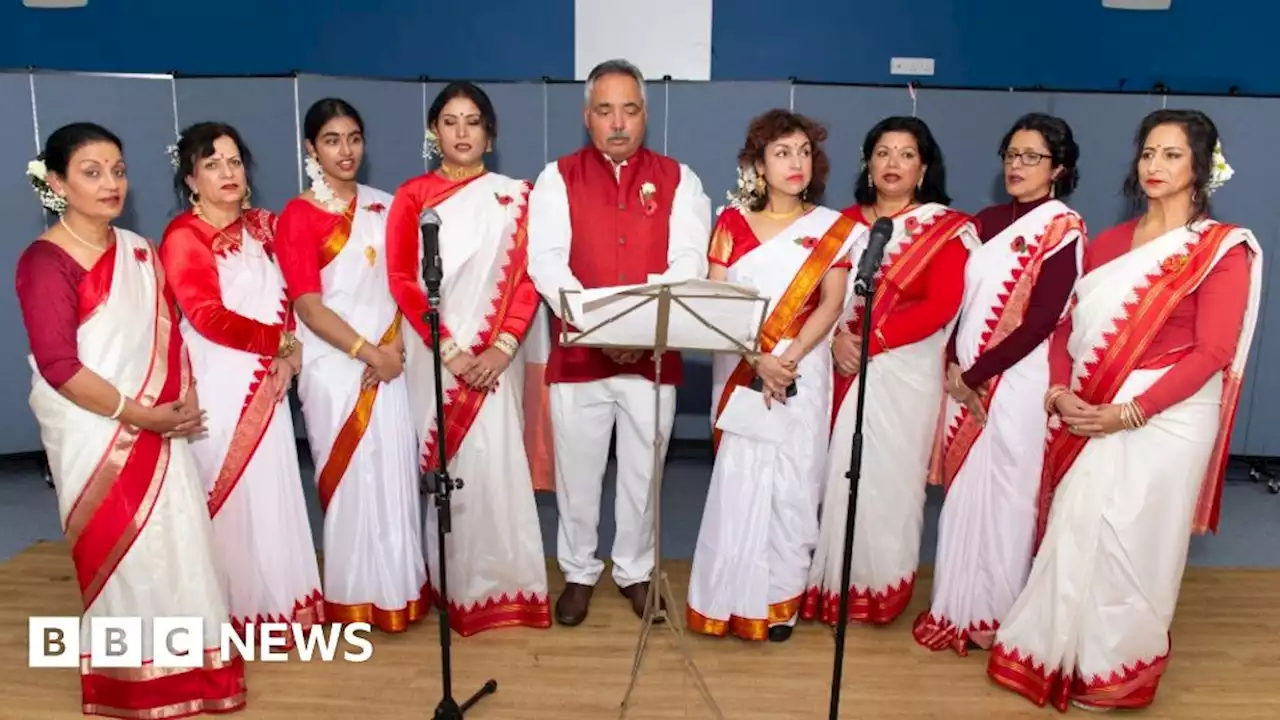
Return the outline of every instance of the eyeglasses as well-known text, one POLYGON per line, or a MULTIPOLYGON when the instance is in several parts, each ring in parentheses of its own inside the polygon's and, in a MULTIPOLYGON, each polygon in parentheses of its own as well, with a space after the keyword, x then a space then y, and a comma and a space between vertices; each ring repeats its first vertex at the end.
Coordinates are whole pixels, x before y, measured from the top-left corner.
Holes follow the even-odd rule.
POLYGON ((1010 165, 1020 157, 1024 166, 1032 167, 1037 166, 1043 159, 1052 159, 1051 155, 1045 154, 1035 151, 1016 152, 1009 150, 999 154, 1005 164, 1010 165))

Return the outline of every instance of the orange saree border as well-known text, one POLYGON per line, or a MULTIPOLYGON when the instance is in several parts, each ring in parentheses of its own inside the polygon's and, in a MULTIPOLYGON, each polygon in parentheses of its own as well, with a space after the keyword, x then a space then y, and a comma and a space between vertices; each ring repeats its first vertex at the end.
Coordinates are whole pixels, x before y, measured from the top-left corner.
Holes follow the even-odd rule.
MULTIPOLYGON (((92 604, 146 525, 167 476, 170 441, 158 434, 122 424, 68 513, 65 531, 69 542, 85 609, 92 604)), ((135 401, 148 406, 177 399, 186 388, 187 376, 182 349, 171 307, 165 299, 163 276, 153 252, 149 261, 156 276, 155 330, 150 366, 135 401)))
MULTIPOLYGON (((1091 405, 1109 404, 1138 363, 1179 302, 1191 292, 1215 265, 1220 245, 1237 226, 1222 223, 1213 226, 1188 243, 1180 255, 1180 262, 1169 268, 1167 260, 1158 271, 1148 276, 1149 285, 1137 290, 1137 298, 1123 307, 1128 313, 1115 321, 1115 328, 1104 336, 1105 347, 1095 354, 1098 360, 1085 364, 1086 374, 1080 380, 1079 397, 1091 405)), ((1038 502, 1035 547, 1039 547, 1047 527, 1049 513, 1057 487, 1090 439, 1069 433, 1064 425, 1058 422, 1049 434, 1038 502)))
MULTIPOLYGON (((797 332, 806 318, 801 315, 801 310, 820 284, 856 224, 852 218, 842 214, 828 229, 822 238, 810 253, 762 326, 760 337, 760 353, 771 353, 781 340, 797 332)), ((735 389, 750 383, 755 374, 750 364, 744 359, 738 363, 729 377, 718 400, 715 414, 716 418, 722 413, 735 389)), ((722 433, 719 429, 713 429, 713 448, 718 448, 722 433)))
MULTIPOLYGON (((878 282, 871 303, 873 333, 881 329, 898 304, 902 288, 908 285, 927 268, 931 259, 967 223, 971 222, 970 216, 955 210, 948 209, 932 219, 907 246, 887 261, 887 268, 878 282)), ((833 371, 833 397, 831 417, 831 427, 833 431, 843 403, 858 375, 845 376, 833 371)))
MULTIPOLYGON (((979 355, 1001 344, 1021 323, 1033 289, 1039 278, 1044 261, 1066 238, 1074 233, 1084 234, 1085 227, 1081 218, 1073 213, 1062 213, 1052 218, 1035 240, 1027 245, 1035 248, 1035 254, 1022 254, 1009 280, 1005 281, 1005 292, 997 296, 1001 305, 995 308, 995 319, 989 320, 979 355)), ((959 415, 949 427, 940 426, 948 421, 944 410, 940 415, 935 449, 931 462, 929 482, 948 489, 964 463, 974 444, 985 428, 963 405, 959 415)), ((988 411, 999 386, 999 377, 995 377, 991 383, 987 393, 979 398, 984 411, 988 411)))
MULTIPOLYGON (((317 475, 318 493, 322 512, 327 511, 329 505, 371 421, 373 409, 381 383, 360 390, 353 408, 336 436, 328 457, 317 475)), ((398 310, 391 323, 379 340, 378 345, 385 345, 392 342, 399 336, 402 316, 398 310)))

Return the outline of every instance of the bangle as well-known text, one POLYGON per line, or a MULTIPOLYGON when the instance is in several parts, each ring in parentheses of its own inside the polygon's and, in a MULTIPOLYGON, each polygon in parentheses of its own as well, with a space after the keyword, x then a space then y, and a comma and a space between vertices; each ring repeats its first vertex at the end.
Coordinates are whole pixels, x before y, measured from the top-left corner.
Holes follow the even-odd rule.
POLYGON ((352 346, 348 352, 349 357, 353 359, 356 358, 359 352, 367 343, 366 339, 360 336, 352 346))
POLYGON ((452 338, 446 338, 440 345, 441 360, 447 363, 456 357, 461 354, 462 350, 452 338))
POLYGON ((493 346, 501 351, 512 359, 517 354, 519 347, 519 342, 513 335, 507 332, 501 332, 493 342, 493 346))
POLYGON ((1134 430, 1146 425, 1147 419, 1140 405, 1135 400, 1124 404, 1120 409, 1122 425, 1127 429, 1134 430))
POLYGON ((1057 414, 1056 405, 1056 401, 1061 397, 1069 393, 1067 388, 1059 385, 1050 388, 1045 396, 1044 403, 1044 407, 1047 414, 1052 415, 1057 414))
POLYGON ((114 412, 109 417, 110 420, 118 420, 125 409, 127 400, 123 393, 118 391, 119 395, 119 399, 118 404, 114 412))
POLYGON ((290 332, 286 330, 282 330, 277 352, 277 358, 283 358, 292 354, 297 342, 295 336, 290 332))

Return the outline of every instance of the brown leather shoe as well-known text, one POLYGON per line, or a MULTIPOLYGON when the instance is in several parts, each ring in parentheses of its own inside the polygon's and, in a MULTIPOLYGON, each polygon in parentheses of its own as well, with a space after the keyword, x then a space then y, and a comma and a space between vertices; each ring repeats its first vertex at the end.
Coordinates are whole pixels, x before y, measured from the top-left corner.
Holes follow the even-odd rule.
POLYGON ((589 604, 594 588, 593 586, 571 583, 566 583, 564 590, 558 599, 555 606, 555 614, 557 623, 567 626, 575 626, 581 624, 586 618, 588 614, 589 604))
MULTIPOLYGON (((644 581, 645 582, 636 583, 626 587, 619 587, 620 593, 629 600, 636 616, 643 619, 646 605, 650 588, 650 582, 644 581)), ((665 599, 660 597, 660 606, 664 611, 666 610, 665 599)), ((663 622, 663 618, 660 617, 655 619, 655 623, 663 622)))

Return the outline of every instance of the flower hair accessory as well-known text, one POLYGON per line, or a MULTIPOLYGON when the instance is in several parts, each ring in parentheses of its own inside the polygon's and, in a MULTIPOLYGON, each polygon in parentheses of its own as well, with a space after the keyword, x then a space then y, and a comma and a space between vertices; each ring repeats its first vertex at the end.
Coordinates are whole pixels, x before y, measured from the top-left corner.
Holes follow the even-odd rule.
POLYGON ((1227 183, 1234 174, 1234 170, 1227 162, 1222 150, 1222 144, 1220 140, 1216 143, 1212 156, 1210 176, 1206 191, 1207 195, 1211 195, 1227 183))
POLYGON ((176 170, 180 169, 180 162, 179 149, 177 144, 171 144, 166 147, 165 151, 170 159, 171 166, 176 170))
MULTIPOLYGON (((754 199, 756 195, 756 188, 758 181, 758 175, 753 166, 738 166, 737 171, 737 190, 726 192, 727 206, 736 208, 740 211, 745 211, 754 199)), ((724 206, 717 209, 717 215, 724 210, 724 206)))
POLYGON ((56 193, 49 185, 47 181, 47 168, 42 156, 28 163, 26 174, 42 205, 47 209, 59 215, 64 213, 67 205, 66 199, 56 193))
POLYGON ((325 180, 323 170, 315 156, 308 154, 305 161, 305 171, 311 182, 311 190, 316 200, 329 211, 336 213, 343 213, 346 209, 346 204, 339 199, 325 180))
POLYGON ((425 130, 422 155, 425 160, 429 160, 434 156, 440 156, 441 154, 438 138, 429 128, 425 130))

